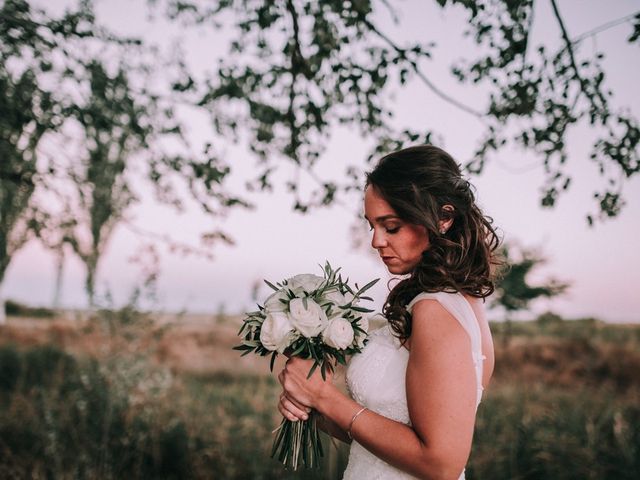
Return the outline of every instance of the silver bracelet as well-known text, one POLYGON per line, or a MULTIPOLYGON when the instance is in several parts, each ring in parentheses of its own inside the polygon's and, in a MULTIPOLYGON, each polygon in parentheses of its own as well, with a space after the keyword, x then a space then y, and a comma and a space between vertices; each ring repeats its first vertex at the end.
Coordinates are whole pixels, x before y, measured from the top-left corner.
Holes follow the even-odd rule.
POLYGON ((347 434, 349 439, 353 440, 353 438, 351 432, 352 427, 357 417, 367 409, 366 407, 362 407, 359 411, 354 414, 350 422, 347 430, 347 434))

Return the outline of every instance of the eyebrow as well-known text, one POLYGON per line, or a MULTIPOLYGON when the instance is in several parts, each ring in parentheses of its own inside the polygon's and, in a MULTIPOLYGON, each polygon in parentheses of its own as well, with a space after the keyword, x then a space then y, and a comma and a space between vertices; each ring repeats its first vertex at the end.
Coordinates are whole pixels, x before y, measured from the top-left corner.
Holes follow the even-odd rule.
MULTIPOLYGON (((386 215, 378 217, 374 220, 377 222, 382 222, 386 220, 393 219, 399 219, 401 218, 397 215, 391 214, 387 215, 386 215)), ((364 216, 365 220, 370 221, 366 215, 366 213, 364 216)))

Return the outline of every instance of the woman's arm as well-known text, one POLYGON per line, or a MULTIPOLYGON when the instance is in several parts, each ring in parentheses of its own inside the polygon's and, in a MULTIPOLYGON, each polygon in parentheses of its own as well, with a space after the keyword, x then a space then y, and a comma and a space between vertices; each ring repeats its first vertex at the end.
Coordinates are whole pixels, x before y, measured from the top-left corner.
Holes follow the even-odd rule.
MULTIPOLYGON (((406 377, 407 400, 412 426, 408 426, 367 410, 357 417, 351 428, 352 437, 370 451, 388 463, 417 477, 431 479, 458 479, 469 456, 475 418, 477 387, 469 337, 460 324, 435 300, 423 300, 414 306, 410 354, 406 377)), ((324 382, 317 373, 307 380, 309 362, 299 359, 290 359, 280 377, 288 397, 317 410, 346 432, 355 413, 361 409, 360 405, 340 392, 331 382, 324 382)))
POLYGON ((318 420, 318 426, 324 431, 328 434, 344 442, 345 443, 350 444, 351 440, 344 429, 340 428, 340 426, 328 418, 321 414, 318 420))

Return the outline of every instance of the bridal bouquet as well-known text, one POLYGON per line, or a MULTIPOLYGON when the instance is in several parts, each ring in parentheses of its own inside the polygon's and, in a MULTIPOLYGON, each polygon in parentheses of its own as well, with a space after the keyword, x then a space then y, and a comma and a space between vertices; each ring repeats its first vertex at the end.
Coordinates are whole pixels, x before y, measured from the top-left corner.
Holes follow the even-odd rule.
MULTIPOLYGON (((373 311, 358 305, 361 300, 373 300, 362 295, 376 283, 378 278, 359 289, 356 283, 354 288, 339 274, 340 268, 334 270, 327 261, 324 267, 322 277, 310 274, 300 274, 276 284, 264 281, 274 291, 257 311, 247 313, 239 333, 243 342, 234 349, 243 351, 243 356, 252 352, 262 356, 271 355, 271 372, 278 353, 314 360, 309 377, 319 368, 322 376, 326 379, 326 371, 332 372, 337 364, 346 364, 345 356, 360 352, 366 341, 368 329, 368 318, 362 315, 373 311)), ((278 458, 283 464, 296 470, 301 462, 308 468, 317 467, 323 454, 315 415, 312 411, 308 420, 295 422, 284 419, 278 428, 271 455, 278 458)))

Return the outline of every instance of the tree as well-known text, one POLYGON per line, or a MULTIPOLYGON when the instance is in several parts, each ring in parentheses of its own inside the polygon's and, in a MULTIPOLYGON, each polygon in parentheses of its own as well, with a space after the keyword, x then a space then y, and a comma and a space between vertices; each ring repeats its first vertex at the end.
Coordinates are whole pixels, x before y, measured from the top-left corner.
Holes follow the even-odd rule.
POLYGON ((81 126, 85 136, 84 142, 88 155, 79 163, 73 184, 79 201, 75 208, 69 205, 66 212, 73 213, 63 227, 63 243, 69 243, 84 264, 87 270, 85 285, 91 307, 95 307, 95 281, 99 261, 116 226, 123 217, 127 209, 136 199, 127 180, 126 171, 128 158, 143 148, 151 131, 150 127, 141 123, 140 114, 143 110, 133 98, 126 74, 121 70, 111 77, 103 65, 94 60, 88 67, 90 74, 90 95, 85 107, 74 107, 74 116, 81 126))
MULTIPOLYGON (((144 169, 159 201, 180 209, 183 203, 176 186, 184 183, 193 198, 211 217, 219 216, 232 206, 250 206, 243 199, 227 192, 221 183, 230 171, 210 144, 197 154, 185 139, 182 126, 174 114, 175 104, 180 101, 178 87, 169 96, 150 87, 148 81, 160 72, 180 84, 180 66, 170 59, 159 58, 139 39, 117 36, 96 22, 91 2, 81 1, 77 7, 56 18, 22 0, 6 0, 0 8, 0 104, 2 111, 0 118, 0 283, 13 255, 34 233, 49 247, 60 253, 64 242, 71 245, 87 267, 87 291, 92 304, 97 265, 115 224, 123 218, 124 210, 136 201, 124 179, 124 173, 134 160, 133 151, 145 147, 144 169), (83 138, 88 160, 69 154, 69 145, 74 136, 83 138), (73 216, 74 208, 65 196, 65 182, 78 192, 79 208, 87 215, 73 216), (101 58, 118 67, 118 73, 110 77, 101 58), (66 205, 67 216, 51 204, 66 205), (90 95, 81 95, 89 89, 90 95)), ((173 244, 183 252, 207 253, 211 245, 218 241, 231 241, 218 229, 202 233, 203 248, 173 244)))
MULTIPOLYGON (((13 255, 30 239, 31 225, 37 217, 32 200, 41 173, 38 169, 38 147, 43 136, 59 129, 65 118, 64 102, 56 95, 55 91, 43 85, 42 78, 50 75, 55 53, 68 38, 86 35, 83 27, 84 11, 69 14, 57 20, 42 21, 33 17, 29 5, 23 1, 6 1, 0 8, 0 99, 0 202, 0 292, 6 271, 13 255)), ((4 302, 0 293, 0 323, 5 319, 4 302)))
POLYGON ((394 16, 393 7, 387 1, 219 0, 154 0, 149 3, 164 6, 167 17, 191 24, 208 24, 217 29, 227 12, 232 15, 236 36, 230 43, 228 58, 221 61, 212 77, 199 82, 190 77, 183 90, 191 92, 194 103, 209 110, 219 134, 232 137, 242 131, 250 136, 249 144, 260 160, 260 171, 253 180, 254 188, 272 189, 271 176, 283 158, 293 162, 297 169, 311 173, 319 187, 304 200, 296 178, 286 184, 294 196, 294 208, 304 212, 310 207, 331 204, 338 193, 361 187, 363 174, 355 165, 344 165, 344 181, 316 179, 313 169, 335 124, 348 124, 376 143, 372 155, 417 143, 430 142, 433 132, 393 128, 388 91, 394 86, 414 78, 465 114, 476 116, 486 130, 473 157, 465 164, 469 172, 480 173, 493 154, 510 143, 535 153, 545 167, 546 179, 542 189, 541 206, 553 207, 561 193, 569 189, 574 177, 566 167, 568 135, 577 124, 591 125, 595 137, 590 158, 599 166, 603 185, 594 195, 597 211, 586 215, 590 224, 597 219, 617 216, 624 204, 622 185, 640 170, 640 129, 637 120, 629 111, 614 108, 601 63, 605 53, 585 54, 579 48, 584 40, 622 22, 634 27, 628 42, 639 42, 640 11, 572 38, 555 0, 550 1, 562 46, 555 50, 529 42, 534 20, 535 0, 434 0, 442 9, 463 8, 469 15, 469 31, 478 45, 479 58, 453 66, 452 73, 458 81, 481 85, 490 92, 485 107, 472 108, 456 100, 434 85, 425 73, 435 47, 433 43, 398 44, 375 24, 374 11, 385 8, 394 16))
MULTIPOLYGON (((550 0, 561 41, 561 48, 550 52, 544 45, 530 46, 535 0, 482 0, 474 2, 462 0, 438 0, 440 4, 463 4, 469 11, 470 30, 479 46, 489 47, 488 53, 469 63, 455 67, 453 72, 461 81, 492 84, 488 113, 490 120, 486 137, 468 167, 473 172, 480 173, 491 152, 510 142, 535 152, 543 160, 546 176, 541 203, 542 207, 553 207, 560 193, 568 189, 574 177, 566 168, 568 136, 572 128, 581 123, 590 125, 595 131, 590 159, 596 163, 603 177, 601 190, 594 193, 600 217, 615 217, 623 207, 622 188, 624 181, 640 172, 640 129, 637 119, 624 109, 614 109, 611 102, 613 95, 605 83, 606 74, 602 67, 604 52, 596 52, 593 57, 578 54, 584 40, 621 21, 636 24, 628 42, 638 42, 637 32, 640 12, 629 15, 613 23, 605 24, 576 37, 570 36, 556 0, 550 0)), ((591 225, 596 217, 591 212, 586 218, 591 225)))
POLYGON ((532 301, 541 298, 551 298, 562 294, 569 288, 570 284, 553 278, 549 278, 536 285, 530 284, 528 278, 533 271, 546 263, 546 259, 538 250, 518 247, 511 245, 502 245, 500 254, 504 261, 504 268, 492 299, 492 307, 502 307, 506 312, 507 327, 504 339, 508 341, 511 331, 512 313, 527 309, 532 301))
MULTIPOLYGON (((398 43, 377 24, 374 14, 382 9, 392 16, 397 12, 384 0, 323 0, 146 0, 152 8, 161 8, 168 18, 185 25, 206 24, 215 29, 230 18, 235 36, 229 41, 229 57, 222 59, 210 76, 197 76, 182 60, 153 55, 143 39, 119 37, 100 25, 89 0, 85 0, 58 18, 31 7, 26 0, 6 0, 0 8, 1 95, 8 112, 2 134, 2 199, 11 199, 2 208, 0 239, 0 279, 12 256, 32 231, 48 232, 62 223, 33 195, 49 188, 54 175, 67 177, 73 167, 58 168, 47 153, 46 137, 62 138, 60 130, 72 113, 86 106, 73 92, 89 82, 91 60, 107 56, 131 79, 152 76, 163 84, 153 88, 137 80, 131 95, 144 108, 139 113, 140 123, 153 125, 152 140, 147 141, 145 158, 147 179, 154 186, 158 199, 179 208, 182 203, 174 182, 186 183, 191 195, 212 217, 249 203, 224 188, 231 167, 217 154, 220 141, 245 137, 258 159, 257 173, 248 178, 250 189, 273 189, 273 172, 286 161, 294 165, 296 173, 286 184, 299 211, 330 204, 346 192, 362 188, 362 162, 345 163, 335 179, 320 179, 314 169, 335 126, 344 125, 361 132, 373 146, 370 157, 414 143, 431 142, 434 132, 396 126, 389 91, 416 80, 456 108, 477 118, 485 130, 475 155, 465 163, 469 172, 480 173, 495 152, 512 143, 537 154, 547 171, 541 204, 552 208, 562 192, 571 187, 572 175, 566 167, 568 134, 573 126, 587 123, 595 134, 591 157, 600 168, 604 185, 595 195, 598 212, 587 215, 589 222, 617 215, 625 203, 620 191, 624 182, 638 173, 640 129, 633 113, 616 109, 606 85, 601 52, 590 56, 579 49, 583 41, 613 24, 602 25, 575 37, 569 33, 556 0, 550 0, 561 44, 558 49, 532 45, 530 39, 534 18, 535 0, 434 0, 445 12, 453 7, 468 12, 468 26, 482 56, 453 66, 452 73, 458 81, 481 85, 489 94, 483 107, 468 107, 433 84, 426 72, 437 45, 427 42, 398 43), (202 149, 194 149, 185 139, 183 122, 174 106, 180 104, 188 113, 197 108, 209 112, 218 137, 202 149), (297 175, 306 171, 318 184, 312 192, 303 192, 297 175), (172 137, 181 148, 166 149, 166 137, 172 137), (42 219, 52 219, 51 228, 42 228, 42 219), (139 59, 135 68, 129 59, 139 59)), ((618 20, 630 26, 629 42, 639 42, 640 12, 618 20)), ((226 233, 218 228, 202 235, 205 241, 228 240, 226 233)))

